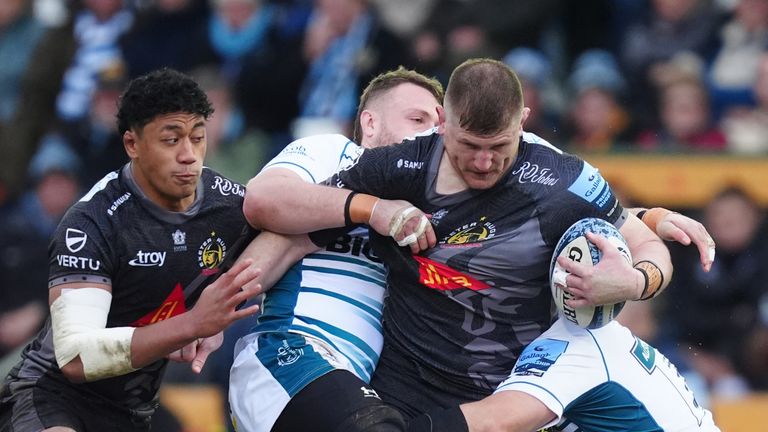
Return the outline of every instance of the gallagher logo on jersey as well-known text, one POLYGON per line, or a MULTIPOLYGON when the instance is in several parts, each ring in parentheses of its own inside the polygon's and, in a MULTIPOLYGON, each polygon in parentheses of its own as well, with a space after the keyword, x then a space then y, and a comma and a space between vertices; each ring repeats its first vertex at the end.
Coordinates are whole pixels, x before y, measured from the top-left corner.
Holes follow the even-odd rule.
POLYGON ((198 250, 198 258, 199 266, 204 269, 211 270, 217 268, 226 254, 227 247, 225 243, 220 237, 216 236, 216 232, 211 232, 211 236, 205 240, 198 250))
POLYGON ((496 232, 496 228, 494 224, 486 221, 486 217, 484 216, 478 221, 466 224, 452 231, 447 237, 441 240, 440 244, 455 245, 469 245, 474 244, 493 238, 496 232))
POLYGON ((489 285, 451 268, 445 265, 420 256, 413 256, 419 264, 419 269, 420 283, 430 288, 442 291, 447 290, 451 290, 463 288, 475 291, 481 290, 489 288, 489 285))

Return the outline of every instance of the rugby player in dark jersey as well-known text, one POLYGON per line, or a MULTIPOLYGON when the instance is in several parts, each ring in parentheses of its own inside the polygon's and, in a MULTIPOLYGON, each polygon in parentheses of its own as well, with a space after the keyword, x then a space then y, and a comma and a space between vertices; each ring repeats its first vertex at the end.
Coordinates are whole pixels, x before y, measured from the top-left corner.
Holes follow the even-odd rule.
POLYGON ((6 378, 0 398, 0 431, 148 431, 150 418, 157 405, 157 393, 169 355, 183 349, 194 370, 199 372, 209 353, 221 344, 221 331, 234 320, 254 314, 256 305, 238 311, 237 306, 259 288, 254 279, 260 273, 245 259, 221 275, 222 267, 251 236, 241 212, 244 187, 202 166, 206 150, 206 122, 214 110, 203 91, 191 78, 166 68, 132 80, 120 100, 117 124, 130 162, 117 171, 109 173, 67 212, 53 237, 49 253, 50 320, 24 352, 22 360, 6 378))
POLYGON ((636 261, 651 261, 651 267, 642 269, 653 274, 647 287, 642 272, 621 261, 618 255, 605 250, 605 257, 593 273, 563 262, 571 273, 567 282, 576 299, 573 305, 606 303, 649 296, 661 290, 672 275, 668 252, 659 238, 620 205, 596 169, 580 159, 536 142, 536 137, 522 132, 522 125, 529 111, 523 107, 519 82, 513 72, 498 61, 469 61, 455 70, 449 85, 439 134, 418 137, 403 144, 364 152, 355 166, 336 175, 329 183, 364 193, 354 194, 344 190, 305 185, 311 194, 291 192, 275 194, 275 185, 265 181, 263 190, 256 188, 246 201, 246 214, 254 225, 289 234, 366 222, 380 235, 374 236, 375 247, 389 269, 389 293, 384 314, 386 344, 373 383, 384 399, 402 410, 407 416, 484 398, 509 374, 522 348, 545 330, 553 319, 548 282, 548 261, 557 240, 571 223, 584 217, 601 217, 619 226, 628 241, 636 261), (426 223, 423 211, 431 215, 431 223, 426 223))

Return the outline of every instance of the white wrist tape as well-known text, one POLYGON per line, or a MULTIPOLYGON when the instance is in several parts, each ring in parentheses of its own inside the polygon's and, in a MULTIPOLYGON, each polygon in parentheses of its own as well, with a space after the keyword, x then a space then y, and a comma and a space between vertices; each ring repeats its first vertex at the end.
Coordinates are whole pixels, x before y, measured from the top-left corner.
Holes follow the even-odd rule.
POLYGON ((135 328, 131 327, 105 328, 112 297, 108 291, 97 288, 64 289, 60 296, 51 304, 51 314, 55 357, 60 368, 79 356, 82 363, 86 381, 91 381, 125 374, 137 370, 131 366, 131 340, 135 328))
POLYGON ((564 287, 567 286, 566 279, 569 273, 563 269, 560 265, 556 263, 553 272, 552 276, 552 280, 555 285, 559 285, 564 287))
MULTIPOLYGON (((390 230, 389 235, 394 238, 401 229, 411 214, 420 210, 415 207, 408 207, 399 213, 390 224, 390 230)), ((412 233, 397 242, 398 246, 406 246, 416 242, 419 236, 423 234, 429 222, 426 216, 423 214, 414 233, 412 233)))

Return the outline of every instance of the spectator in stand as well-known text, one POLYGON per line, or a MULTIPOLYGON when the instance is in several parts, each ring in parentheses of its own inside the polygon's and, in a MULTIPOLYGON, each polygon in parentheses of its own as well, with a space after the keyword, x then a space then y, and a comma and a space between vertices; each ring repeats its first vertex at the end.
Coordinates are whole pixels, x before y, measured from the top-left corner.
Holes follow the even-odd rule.
POLYGON ((562 97, 561 93, 553 81, 552 76, 552 64, 542 51, 530 48, 515 48, 504 56, 503 61, 517 73, 522 85, 525 106, 530 108, 531 112, 525 123, 526 132, 531 132, 553 143, 558 143, 562 141, 560 126, 560 118, 558 104, 562 97))
POLYGON ((435 3, 420 32, 412 38, 412 50, 419 63, 419 68, 430 75, 434 75, 445 83, 454 67, 471 57, 488 57, 499 58, 514 47, 525 46, 533 47, 539 45, 545 31, 551 27, 562 10, 563 0, 542 0, 535 2, 524 0, 442 0, 435 3))
POLYGON ((757 78, 761 55, 768 47, 768 0, 737 0, 732 17, 720 30, 721 45, 710 67, 708 79, 712 96, 713 113, 716 119, 727 113, 729 109, 735 106, 754 105, 752 87, 757 78))
POLYGON ((652 0, 646 17, 626 30, 619 52, 622 68, 627 79, 631 93, 628 100, 633 101, 632 111, 637 111, 635 115, 647 128, 655 116, 654 112, 655 102, 652 98, 654 84, 651 75, 655 65, 669 60, 681 52, 691 52, 705 59, 711 58, 716 48, 717 34, 720 18, 709 0, 652 0))
POLYGON ((120 43, 130 78, 137 77, 164 66, 173 68, 187 73, 200 63, 211 59, 209 50, 201 49, 199 42, 203 40, 206 30, 206 20, 209 15, 208 0, 154 0, 136 12, 136 24, 121 38, 120 43))
POLYGON ((726 148, 726 138, 720 129, 712 122, 707 89, 698 77, 686 74, 671 77, 669 82, 662 84, 659 90, 659 118, 660 128, 643 131, 637 139, 638 146, 644 150, 673 152, 710 151, 720 151, 726 148))
POLYGON ((32 0, 5 0, 0 3, 0 151, 3 155, 3 160, 0 164, 0 205, 4 202, 8 194, 12 192, 17 192, 22 185, 23 169, 31 155, 25 155, 25 151, 15 146, 13 142, 5 140, 3 130, 8 128, 18 110, 19 105, 24 102, 20 97, 20 85, 33 51, 44 32, 44 25, 32 14, 32 0))
POLYGON ((32 14, 32 0, 6 0, 0 3, 0 127, 8 123, 16 111, 19 94, 19 86, 23 74, 33 51, 44 32, 45 26, 32 14))
MULTIPOLYGON (((234 101, 243 111, 246 130, 267 134, 271 143, 264 153, 276 153, 291 141, 290 129, 292 121, 300 114, 299 95, 302 83, 305 78, 308 66, 302 54, 302 45, 312 9, 311 0, 284 0, 279 2, 263 0, 259 0, 262 22, 266 13, 271 16, 269 26, 258 39, 262 39, 237 61, 241 69, 236 79, 231 79, 234 84, 233 91, 234 101)), ((222 5, 217 7, 223 20, 232 20, 232 12, 222 5)), ((209 32, 211 43, 217 41, 224 46, 222 35, 216 36, 213 29, 209 32)), ((232 2, 228 0, 219 3, 232 2)))
POLYGON ((366 83, 378 73, 411 63, 406 53, 405 46, 401 40, 381 26, 376 13, 366 0, 315 0, 315 9, 305 35, 303 53, 310 67, 300 92, 300 116, 294 128, 294 134, 298 137, 324 132, 337 132, 351 136, 351 128, 356 112, 361 83, 366 83))
POLYGON ((631 125, 630 116, 622 104, 621 97, 626 85, 613 56, 608 51, 593 49, 585 52, 576 60, 573 70, 568 80, 568 85, 573 96, 568 112, 566 131, 568 146, 575 153, 591 152, 603 152, 616 149, 616 147, 627 142, 631 125))
POLYGON ((43 271, 48 265, 48 243, 59 221, 70 205, 76 201, 80 190, 77 174, 81 165, 77 157, 62 141, 51 135, 42 145, 29 166, 29 177, 34 184, 0 216, 0 236, 3 240, 0 246, 0 288, 0 364, 0 375, 4 376, 13 364, 19 361, 18 351, 38 332, 48 314, 47 272, 43 271))
POLYGON ((269 138, 261 131, 248 129, 244 119, 244 114, 241 108, 237 105, 232 86, 219 70, 214 67, 205 67, 194 70, 192 76, 202 87, 214 107, 215 111, 207 125, 208 152, 206 158, 206 165, 216 171, 226 173, 230 179, 244 184, 259 172, 265 160, 265 154, 269 149, 269 138))
POLYGON ((672 250, 676 271, 667 298, 667 309, 660 328, 670 333, 677 352, 692 369, 705 379, 713 397, 739 397, 756 385, 747 378, 743 353, 748 345, 748 335, 758 326, 760 317, 759 300, 768 294, 768 244, 766 236, 764 213, 746 191, 730 186, 718 193, 705 208, 703 223, 717 244, 717 258, 708 274, 702 271, 695 255, 684 249, 672 250))
POLYGON ((745 106, 731 109, 721 121, 722 128, 727 138, 729 151, 742 154, 763 154, 768 153, 768 106, 768 52, 763 52, 758 58, 757 76, 752 88, 753 97, 758 104, 753 108, 745 106))
POLYGON ((82 0, 70 3, 71 16, 62 26, 49 29, 42 37, 30 60, 21 85, 17 115, 7 128, 0 132, 0 141, 4 148, 4 163, 1 175, 7 179, 6 184, 23 185, 25 170, 43 135, 55 124, 61 122, 73 124, 87 117, 93 93, 98 83, 98 74, 106 66, 121 59, 118 38, 132 26, 133 14, 123 6, 123 0, 82 0))

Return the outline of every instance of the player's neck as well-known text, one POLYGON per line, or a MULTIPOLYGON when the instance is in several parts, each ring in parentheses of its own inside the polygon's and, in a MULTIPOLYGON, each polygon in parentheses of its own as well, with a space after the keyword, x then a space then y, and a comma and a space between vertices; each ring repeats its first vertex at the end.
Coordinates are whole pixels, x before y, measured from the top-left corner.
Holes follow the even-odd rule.
POLYGON ((440 194, 447 195, 454 194, 469 189, 469 187, 455 168, 451 162, 447 153, 444 149, 441 159, 438 171, 436 186, 436 192, 440 194))

